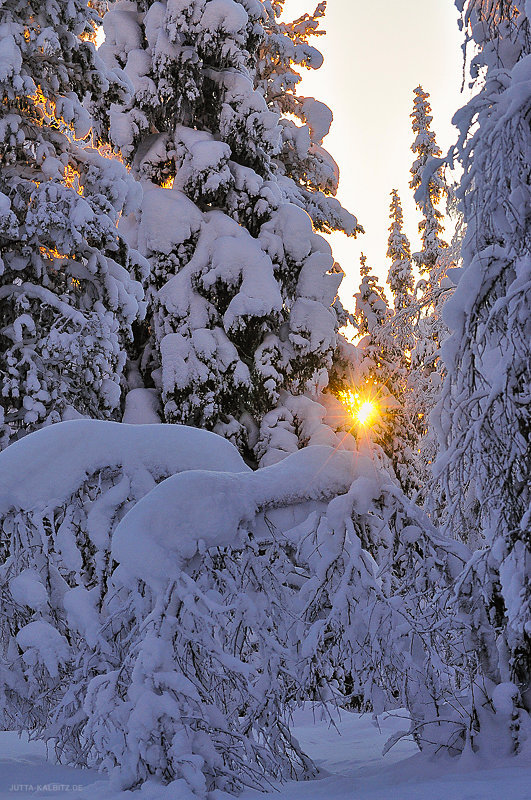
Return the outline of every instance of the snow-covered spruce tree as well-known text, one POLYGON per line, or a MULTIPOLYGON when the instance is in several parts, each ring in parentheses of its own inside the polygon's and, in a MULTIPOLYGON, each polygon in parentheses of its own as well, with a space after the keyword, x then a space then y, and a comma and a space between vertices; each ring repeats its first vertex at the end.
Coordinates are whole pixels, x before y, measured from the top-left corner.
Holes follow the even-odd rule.
POLYGON ((388 316, 384 323, 386 336, 392 341, 399 352, 401 361, 406 370, 411 366, 411 352, 415 345, 413 330, 421 311, 416 306, 414 292, 414 278, 410 243, 403 229, 403 213, 400 198, 396 189, 391 191, 390 215, 391 223, 389 230, 387 256, 391 261, 387 278, 387 284, 393 297, 394 313, 388 316))
POLYGON ((444 217, 438 206, 447 190, 442 167, 435 161, 442 153, 436 141, 435 134, 431 129, 429 95, 420 86, 415 89, 414 109, 411 115, 413 132, 415 136, 412 148, 416 158, 411 169, 412 178, 409 186, 416 194, 417 205, 423 216, 419 224, 419 231, 423 248, 412 256, 424 278, 417 284, 416 294, 420 296, 422 309, 416 334, 417 341, 413 361, 421 381, 424 372, 428 377, 435 368, 438 350, 442 341, 439 334, 442 328, 440 294, 441 285, 449 265, 446 257, 447 243, 440 238, 444 230, 443 221, 444 217))
MULTIPOLYGON (((411 402, 411 418, 417 430, 417 437, 425 475, 429 473, 431 464, 435 456, 436 446, 428 422, 430 413, 438 400, 442 378, 442 364, 439 359, 440 346, 449 333, 442 320, 442 308, 453 287, 446 275, 450 263, 448 259, 448 245, 441 237, 444 230, 444 215, 438 206, 448 192, 440 160, 441 150, 437 144, 435 134, 431 129, 432 118, 430 114, 429 94, 419 86, 414 91, 414 107, 411 115, 413 132, 415 136, 412 149, 416 157, 410 172, 412 177, 410 187, 414 190, 417 206, 422 215, 419 225, 422 246, 420 251, 413 254, 413 258, 422 276, 416 287, 409 309, 404 316, 413 323, 413 345, 411 349, 411 363, 408 381, 411 402)), ((397 323, 403 316, 397 315, 397 323)))
POLYGON ((282 417, 290 397, 325 385, 335 346, 338 318, 334 304, 342 273, 334 263, 329 246, 314 230, 342 229, 353 236, 359 229, 356 221, 335 199, 339 171, 320 144, 330 125, 332 115, 321 102, 296 96, 297 66, 319 67, 323 58, 307 41, 317 28, 323 7, 291 24, 277 22, 282 5, 253 0, 191 0, 185 3, 118 2, 104 18, 106 40, 100 51, 109 66, 122 66, 135 87, 131 106, 115 104, 111 114, 111 135, 146 186, 141 218, 125 220, 123 230, 152 263, 148 336, 139 364, 146 383, 161 392, 165 419, 213 429, 230 438, 255 459, 265 457, 275 425, 269 417, 261 435, 258 426, 268 410, 282 417), (305 124, 296 124, 288 113, 305 124))
MULTIPOLYGON (((419 232, 421 236, 422 248, 414 257, 421 272, 431 281, 431 273, 439 265, 443 252, 448 246, 440 237, 444 229, 442 223, 443 215, 437 206, 446 192, 446 187, 442 167, 435 169, 431 169, 428 183, 422 193, 422 199, 418 204, 424 218, 419 222, 419 232)), ((414 91, 414 107, 411 115, 413 131, 416 135, 411 148, 416 157, 411 169, 410 187, 415 192, 422 186, 425 167, 431 160, 441 157, 441 150, 437 144, 435 134, 431 129, 432 116, 430 114, 429 94, 419 85, 414 91)))
POLYGON ((386 280, 394 300, 394 312, 387 317, 381 331, 382 340, 392 343, 394 360, 400 376, 399 385, 401 428, 396 448, 396 457, 400 462, 401 483, 406 493, 410 494, 413 488, 418 502, 425 498, 428 480, 427 459, 421 448, 422 440, 426 432, 427 407, 425 398, 420 394, 415 365, 419 355, 419 336, 422 323, 421 318, 430 311, 423 304, 431 305, 426 295, 420 301, 414 287, 413 262, 410 243, 403 230, 403 214, 400 198, 396 189, 391 194, 389 234, 387 256, 392 262, 386 280))
POLYGON ((0 173, 0 421, 3 444, 20 434, 73 413, 102 418, 119 415, 122 375, 132 323, 142 313, 143 291, 138 279, 145 276, 148 264, 130 249, 115 231, 119 214, 137 206, 138 190, 119 161, 104 159, 86 144, 104 140, 110 102, 124 99, 125 82, 116 74, 107 73, 91 41, 94 14, 83 0, 66 3, 8 0, 0 10, 1 42, 0 173))
POLYGON ((257 88, 264 93, 268 107, 279 114, 282 133, 282 150, 274 160, 277 178, 287 199, 306 210, 316 229, 327 232, 339 230, 351 235, 362 230, 357 224, 353 227, 353 216, 345 211, 335 197, 339 180, 339 169, 333 158, 321 145, 329 131, 333 118, 332 111, 323 103, 314 98, 297 95, 296 88, 301 79, 301 67, 319 69, 324 61, 321 53, 309 43, 312 38, 326 34, 318 27, 325 14, 327 2, 320 2, 313 13, 306 13, 292 22, 277 21, 284 9, 285 0, 280 0, 272 4, 273 14, 268 3, 264 3, 266 14, 265 30, 266 38, 260 50, 255 79, 257 88), (294 122, 293 117, 302 124, 294 122))
POLYGON ((410 243, 403 230, 403 213, 400 198, 396 189, 391 192, 390 214, 391 224, 389 228, 390 233, 388 241, 387 257, 391 259, 391 265, 388 272, 387 282, 393 295, 395 313, 411 305, 414 283, 410 243))
POLYGON ((360 259, 360 283, 358 291, 354 296, 355 300, 355 317, 359 334, 363 335, 371 333, 377 326, 381 326, 390 313, 384 290, 378 283, 378 277, 371 273, 365 254, 361 252, 360 259))
POLYGON ((470 647, 479 652, 483 691, 475 696, 476 740, 488 746, 489 733, 496 730, 496 746, 517 752, 529 734, 531 646, 530 642, 531 592, 529 580, 531 495, 529 481, 531 413, 529 399, 531 368, 529 347, 531 236, 529 221, 529 189, 531 41, 529 4, 472 1, 460 4, 465 23, 478 50, 472 62, 472 77, 480 77, 477 94, 453 118, 461 131, 456 151, 465 173, 458 193, 467 228, 463 248, 462 274, 452 299, 445 306, 444 317, 453 334, 442 349, 447 372, 437 416, 442 452, 437 464, 448 512, 448 523, 458 535, 480 544, 459 584, 459 601, 470 622, 470 647))

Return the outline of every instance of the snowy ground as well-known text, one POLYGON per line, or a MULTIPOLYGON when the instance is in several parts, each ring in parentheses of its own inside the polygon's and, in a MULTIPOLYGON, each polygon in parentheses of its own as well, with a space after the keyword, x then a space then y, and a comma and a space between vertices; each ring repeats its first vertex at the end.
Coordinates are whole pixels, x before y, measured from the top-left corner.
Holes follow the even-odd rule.
MULTIPOLYGON (((299 712, 295 720, 295 733, 307 751, 328 774, 318 781, 286 784, 267 795, 246 791, 239 800, 531 800, 531 763, 517 758, 497 764, 476 759, 458 762, 441 759, 431 763, 420 756, 411 742, 401 741, 383 759, 380 752, 387 737, 404 726, 403 720, 392 719, 382 720, 380 732, 373 724, 370 715, 344 714, 336 729, 324 721, 314 720, 311 708, 299 712)), ((191 800, 188 792, 181 793, 176 787, 145 786, 141 792, 118 792, 111 790, 107 780, 94 771, 73 769, 55 765, 47 760, 45 748, 41 743, 22 740, 13 734, 1 732, 0 737, 0 800, 41 797, 74 800, 191 800)), ((219 800, 225 800, 226 796, 219 794, 219 800)))

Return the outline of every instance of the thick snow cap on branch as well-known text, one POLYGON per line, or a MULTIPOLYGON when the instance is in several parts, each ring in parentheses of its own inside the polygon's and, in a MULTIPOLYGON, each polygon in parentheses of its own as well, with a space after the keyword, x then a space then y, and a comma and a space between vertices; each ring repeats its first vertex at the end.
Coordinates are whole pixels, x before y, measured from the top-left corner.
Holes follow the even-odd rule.
POLYGON ((154 476, 162 477, 181 470, 222 470, 227 473, 234 472, 243 473, 249 470, 234 446, 220 436, 204 430, 178 425, 133 425, 95 420, 79 419, 56 424, 42 429, 14 443, 0 455, 0 515, 15 507, 24 510, 52 508, 58 506, 78 488, 88 476, 105 467, 122 467, 129 473, 146 467, 154 476))
POLYGON ((154 587, 160 588, 159 582, 165 583, 174 571, 180 571, 186 561, 210 547, 236 545, 241 532, 253 530, 261 513, 270 509, 293 506, 311 501, 326 501, 347 491, 358 475, 374 469, 367 459, 351 453, 324 446, 313 446, 297 451, 280 462, 253 473, 233 474, 200 470, 175 475, 162 482, 132 508, 117 527, 113 537, 112 552, 114 559, 120 563, 123 580, 139 578, 154 587))
POLYGON ((145 181, 143 185, 144 196, 142 210, 141 222, 139 226, 137 247, 148 257, 156 253, 169 254, 179 245, 199 233, 202 222, 202 214, 195 204, 187 198, 184 193, 177 190, 169 191, 145 181))

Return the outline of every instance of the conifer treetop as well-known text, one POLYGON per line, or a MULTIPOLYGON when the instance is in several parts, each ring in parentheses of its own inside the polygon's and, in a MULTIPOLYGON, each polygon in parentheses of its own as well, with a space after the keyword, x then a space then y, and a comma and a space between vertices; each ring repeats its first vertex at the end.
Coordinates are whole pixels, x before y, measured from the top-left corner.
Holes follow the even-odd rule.
POLYGON ((399 193, 395 188, 391 193, 390 216, 392 222, 389 228, 390 233, 388 241, 387 257, 391 259, 391 265, 389 269, 387 281, 393 294, 395 311, 400 311, 411 303, 411 295, 414 285, 411 258, 411 249, 409 240, 402 229, 403 223, 403 213, 399 193))
POLYGON ((255 74, 255 85, 264 94, 269 108, 277 112, 282 133, 282 145, 280 153, 273 158, 273 167, 290 201, 302 206, 311 217, 316 229, 326 232, 337 230, 353 236, 364 230, 354 217, 342 207, 336 197, 339 181, 339 168, 330 154, 323 148, 323 140, 330 130, 333 114, 326 104, 314 98, 297 94, 297 86, 302 79, 301 69, 319 69, 323 63, 323 55, 311 44, 313 37, 325 35, 319 24, 325 15, 326 3, 320 2, 313 13, 303 15, 294 21, 278 21, 285 3, 273 5, 271 13, 266 2, 267 20, 264 26, 265 36, 255 74))
POLYGON ((437 206, 446 192, 446 185, 441 165, 434 171, 430 165, 430 160, 440 157, 441 151, 436 142, 435 134, 431 129, 432 116, 428 93, 419 85, 414 91, 414 108, 411 114, 413 131, 416 135, 411 149, 417 155, 410 171, 412 177, 409 186, 416 192, 421 189, 424 180, 424 169, 432 169, 427 186, 417 204, 423 215, 419 227, 422 243, 422 251, 413 254, 421 272, 429 275, 439 262, 443 251, 448 246, 441 236, 445 228, 442 223, 443 215, 437 206))
POLYGON ((354 295, 356 302, 355 316, 357 321, 359 334, 363 335, 371 333, 384 322, 390 312, 383 287, 379 285, 377 276, 370 273, 365 254, 361 253, 360 260, 360 275, 361 279, 358 292, 354 295))
MULTIPOLYGON (((423 159, 424 164, 429 156, 438 157, 442 152, 436 142, 435 134, 431 129, 431 125, 433 118, 430 113, 431 107, 429 100, 430 95, 420 85, 414 89, 414 107, 410 116, 412 119, 412 130, 417 135, 411 147, 413 152, 418 154, 419 159, 423 159)), ((412 179, 410 184, 410 188, 417 189, 420 184, 422 177, 418 172, 411 169, 412 179)))
POLYGON ((368 276, 370 273, 370 268, 367 263, 367 258, 365 254, 361 251, 360 258, 360 277, 362 278, 368 276))

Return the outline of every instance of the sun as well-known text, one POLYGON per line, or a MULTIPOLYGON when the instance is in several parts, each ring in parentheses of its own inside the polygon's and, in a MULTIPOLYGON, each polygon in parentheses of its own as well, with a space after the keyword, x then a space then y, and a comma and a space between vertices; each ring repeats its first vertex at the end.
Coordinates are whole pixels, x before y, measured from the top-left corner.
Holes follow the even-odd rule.
POLYGON ((376 416, 377 412, 377 405, 368 399, 360 404, 355 413, 355 417, 358 422, 362 425, 367 425, 371 423, 376 416))
POLYGON ((368 426, 374 423, 380 415, 380 411, 378 403, 366 395, 361 395, 355 392, 349 391, 342 391, 338 396, 343 405, 347 408, 350 415, 357 424, 361 426, 368 426))

